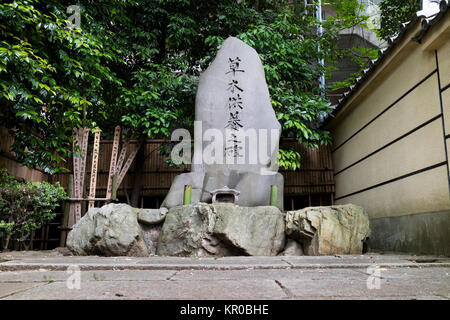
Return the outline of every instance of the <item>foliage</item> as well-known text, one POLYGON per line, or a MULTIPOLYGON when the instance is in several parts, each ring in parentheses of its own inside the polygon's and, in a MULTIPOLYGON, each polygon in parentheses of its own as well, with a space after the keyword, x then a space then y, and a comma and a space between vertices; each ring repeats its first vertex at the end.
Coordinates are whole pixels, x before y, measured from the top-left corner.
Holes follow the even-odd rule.
POLYGON ((111 55, 104 51, 102 43, 91 34, 68 25, 64 15, 48 2, 33 0, 18 0, 0 4, 0 84, 2 109, 0 113, 1 122, 16 136, 12 149, 20 162, 30 167, 39 166, 52 174, 57 162, 63 161, 65 156, 70 155, 73 128, 82 125, 82 111, 84 107, 97 107, 103 104, 102 91, 104 82, 118 82, 105 64, 105 60, 112 59, 111 55))
MULTIPOLYGON (((378 57, 379 49, 362 46, 353 46, 352 48, 336 50, 332 56, 336 59, 331 60, 331 65, 330 70, 336 71, 339 68, 335 67, 343 58, 348 58, 359 67, 359 71, 350 74, 348 78, 342 81, 338 81, 329 84, 329 89, 333 91, 349 87, 354 84, 361 75, 363 70, 369 65, 370 60, 374 60, 378 57)), ((337 11, 337 16, 328 18, 325 23, 331 25, 329 26, 341 29, 350 29, 357 26, 360 26, 368 30, 371 29, 369 25, 369 17, 361 13, 365 11, 365 1, 332 1, 332 5, 337 11)))
MULTIPOLYGON (((16 236, 18 241, 23 241, 27 239, 32 231, 39 229, 45 223, 54 219, 55 215, 54 211, 58 206, 60 201, 67 198, 63 188, 58 184, 53 185, 47 182, 35 183, 37 182, 19 182, 7 173, 6 169, 0 169, 0 237, 6 238, 8 243, 11 236, 16 236)), ((7 242, 3 248, 7 248, 8 244, 7 242)))
MULTIPOLYGON (((194 117, 194 100, 200 72, 206 68, 213 58, 220 44, 229 36, 236 36, 256 49, 260 55, 265 70, 273 105, 283 130, 281 134, 313 147, 331 142, 329 133, 319 128, 320 123, 333 109, 324 97, 318 81, 321 74, 332 71, 317 62, 322 59, 331 63, 348 53, 338 51, 336 41, 340 30, 357 25, 364 25, 367 18, 359 14, 361 5, 358 0, 329 1, 336 9, 336 15, 323 23, 323 36, 317 36, 318 20, 303 7, 303 1, 243 0, 204 1, 200 0, 104 0, 100 1, 80 0, 76 3, 81 9, 81 29, 67 27, 65 10, 72 2, 63 0, 18 0, 0 4, 0 35, 4 40, 0 45, 0 81, 1 91, 0 102, 6 106, 0 113, 0 118, 15 135, 13 150, 21 162, 31 167, 38 165, 52 173, 59 167, 55 164, 71 154, 72 128, 84 125, 91 127, 100 126, 106 137, 111 136, 115 126, 119 123, 135 138, 166 138, 174 128, 184 127, 192 130, 194 117)), ((280 156, 282 167, 290 169, 298 168, 300 155, 282 149, 280 156)))
POLYGON ((301 155, 297 152, 293 150, 285 150, 280 148, 279 150, 278 157, 278 162, 280 167, 285 169, 287 170, 291 170, 295 171, 296 169, 300 168, 301 164, 301 155))
POLYGON ((377 33, 380 38, 387 40, 391 37, 395 36, 398 32, 402 23, 405 23, 409 21, 414 17, 415 13, 421 9, 421 0, 383 0, 379 5, 381 13, 381 24, 380 28, 377 33))

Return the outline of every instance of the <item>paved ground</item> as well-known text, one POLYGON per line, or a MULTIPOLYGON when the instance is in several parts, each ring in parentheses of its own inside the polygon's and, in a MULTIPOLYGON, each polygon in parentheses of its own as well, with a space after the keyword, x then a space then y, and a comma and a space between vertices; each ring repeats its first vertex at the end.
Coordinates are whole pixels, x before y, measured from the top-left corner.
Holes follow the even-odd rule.
POLYGON ((22 252, 0 253, 0 299, 177 299, 356 299, 450 299, 450 258, 425 256, 376 254, 312 257, 242 257, 200 258, 152 257, 146 258, 106 257, 83 257, 63 256, 56 251, 22 252))

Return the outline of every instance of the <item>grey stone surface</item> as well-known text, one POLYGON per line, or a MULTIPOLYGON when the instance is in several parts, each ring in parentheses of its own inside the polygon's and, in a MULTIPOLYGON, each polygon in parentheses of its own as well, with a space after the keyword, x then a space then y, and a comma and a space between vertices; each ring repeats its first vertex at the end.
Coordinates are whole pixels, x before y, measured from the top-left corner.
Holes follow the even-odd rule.
POLYGON ((6 298, 14 294, 19 294, 22 292, 32 288, 41 286, 42 284, 31 282, 22 282, 20 283, 0 283, 0 299, 6 298))
POLYGON ((287 238, 286 243, 284 250, 279 254, 282 256, 303 256, 304 254, 301 244, 294 240, 289 238, 287 238))
POLYGON ((157 250, 157 255, 194 256, 208 256, 213 255, 217 256, 236 255, 276 255, 284 246, 284 215, 275 207, 242 207, 231 204, 209 204, 200 203, 193 205, 179 206, 170 209, 160 235, 157 250))
MULTIPOLYGON (((118 270, 101 270, 87 271, 83 270, 80 274, 80 279, 82 282, 115 281, 142 281, 165 280, 172 278, 177 272, 176 270, 153 270, 149 271, 131 270, 122 271, 118 270)), ((55 282, 65 282, 70 275, 65 271, 52 271, 44 269, 34 271, 23 271, 1 272, 0 275, 0 287, 3 287, 7 283, 27 283, 40 282, 44 283, 55 282)))
POLYGON ((142 232, 137 219, 137 212, 132 207, 125 204, 109 204, 99 208, 94 208, 88 211, 73 228, 68 235, 67 240, 67 247, 73 252, 78 255, 93 255, 116 256, 148 256, 148 250, 142 235, 142 232))
POLYGON ((193 205, 178 206, 170 209, 168 213, 159 238, 156 254, 166 256, 191 256, 232 255, 227 246, 219 239, 212 234, 216 217, 212 206, 201 203, 193 205))
MULTIPOLYGON (((211 164, 204 162, 199 165, 194 164, 193 171, 220 171, 224 169, 260 173, 262 168, 272 171, 278 171, 277 162, 278 148, 281 126, 277 120, 275 113, 272 107, 263 66, 257 52, 252 48, 237 38, 229 37, 222 45, 214 60, 206 70, 201 75, 196 97, 195 119, 202 122, 203 133, 209 129, 217 130, 223 133, 223 146, 226 145, 225 131, 231 110, 227 107, 230 96, 230 86, 233 74, 230 70, 230 59, 240 58, 238 70, 243 70, 243 72, 237 71, 234 77, 242 91, 238 92, 242 100, 243 109, 238 109, 243 129, 275 129, 278 133, 274 138, 274 143, 270 144, 270 131, 268 135, 268 140, 265 145, 268 155, 267 162, 260 164, 251 164, 249 154, 258 150, 250 150, 248 142, 242 151, 243 157, 243 164, 227 164, 225 155, 220 159, 216 154, 214 158, 215 162, 211 164), (221 164, 215 164, 218 160, 221 164)), ((213 142, 196 136, 196 142, 194 152, 194 159, 200 155, 213 142)), ((259 139, 261 134, 257 132, 259 139)))
POLYGON ((389 271, 382 271, 381 276, 376 282, 365 275, 361 277, 354 277, 349 279, 345 277, 302 279, 280 279, 280 283, 296 298, 308 298, 313 297, 322 298, 330 298, 339 297, 343 298, 362 297, 366 299, 385 298, 394 299, 405 298, 414 299, 422 297, 440 297, 448 299, 450 296, 450 284, 447 278, 443 277, 439 274, 430 279, 425 280, 420 277, 408 277, 404 279, 391 279, 383 277, 384 273, 389 271), (369 281, 372 286, 367 286, 369 281))
POLYGON ((195 280, 199 281, 208 280, 227 280, 264 279, 268 279, 279 280, 283 279, 290 280, 316 280, 327 279, 327 280, 343 278, 348 279, 357 279, 368 278, 365 275, 352 269, 259 269, 247 268, 249 269, 237 270, 181 270, 173 276, 172 280, 195 280))
POLYGON ((162 223, 164 221, 166 214, 167 216, 168 209, 164 207, 159 208, 161 209, 139 209, 135 208, 133 209, 137 211, 137 218, 139 222, 145 224, 150 225, 154 225, 162 223))
MULTIPOLYGON (((244 264, 247 259, 241 259, 242 266, 248 268, 240 270, 150 270, 140 271, 130 270, 110 271, 106 270, 92 271, 80 271, 80 289, 69 289, 66 282, 71 275, 64 271, 30 271, 0 272, 0 298, 7 299, 181 299, 396 299, 450 299, 449 267, 417 268, 381 268, 376 288, 370 289, 367 285, 371 273, 365 268, 327 268, 328 264, 323 264, 324 268, 290 269, 254 269, 244 264), (44 276, 52 281, 43 280, 44 276)), ((243 257, 256 261, 260 259, 267 261, 264 257, 243 257)), ((187 259, 175 258, 180 261, 187 259)))
MULTIPOLYGON (((70 256, 54 256, 48 255, 48 251, 37 251, 30 255, 26 252, 17 252, 11 260, 0 264, 0 271, 43 270, 65 270, 70 266, 77 265, 82 270, 112 270, 116 269, 137 270, 183 270, 187 269, 206 270, 237 270, 250 268, 255 269, 310 269, 336 268, 340 269, 349 268, 366 268, 377 265, 384 268, 409 268, 426 269, 450 267, 450 258, 429 256, 419 256, 391 254, 340 255, 332 256, 267 256, 263 257, 243 256, 217 257, 204 257, 198 258, 155 256, 145 258, 133 257, 70 256)), ((0 253, 0 256, 12 257, 11 252, 7 253, 0 253)))
POLYGON ((147 247, 149 255, 153 255, 157 253, 156 252, 158 242, 162 227, 162 225, 153 225, 141 224, 142 236, 145 243, 147 247))
POLYGON ((277 120, 275 113, 272 107, 263 67, 257 52, 239 39, 230 37, 223 44, 216 57, 209 67, 201 74, 196 100, 195 120, 201 122, 202 129, 195 133, 193 172, 181 174, 175 178, 167 196, 162 205, 168 208, 174 207, 182 204, 185 185, 192 185, 192 203, 204 202, 211 203, 212 199, 210 192, 227 186, 240 192, 239 198, 236 204, 243 206, 264 206, 269 204, 271 185, 278 185, 278 198, 277 207, 283 211, 283 176, 277 172, 278 168, 277 156, 281 126, 277 120), (230 84, 233 80, 238 81, 238 85, 243 91, 238 90, 242 101, 242 109, 237 107, 242 126, 235 134, 241 133, 250 129, 255 130, 254 138, 244 137, 238 140, 242 141, 241 157, 233 158, 231 165, 224 149, 229 138, 227 124, 230 114, 228 103, 230 96, 230 84), (213 130, 220 135, 221 145, 220 152, 210 151, 216 138, 204 138, 202 134, 209 130, 213 130), (236 71, 234 79, 230 75, 230 60, 240 59, 237 69, 245 72, 236 71), (250 148, 251 140, 256 141, 255 148, 250 148), (206 153, 212 155, 207 160, 202 156, 206 153), (265 152, 266 158, 262 158, 265 152), (259 131, 263 129, 268 132, 259 131))
POLYGON ((7 301, 16 299, 25 300, 47 299, 58 300, 75 300, 79 299, 86 300, 102 299, 106 300, 115 299, 181 299, 192 300, 235 299, 282 299, 287 297, 282 289, 272 280, 252 280, 230 281, 167 281, 156 280, 154 281, 114 281, 82 282, 79 290, 73 289, 68 289, 65 282, 54 282, 38 288, 37 290, 31 289, 21 293, 6 297, 7 301))
POLYGON ((423 254, 432 254, 450 256, 450 210, 417 214, 394 217, 389 217, 374 219, 370 220, 372 234, 369 241, 370 248, 380 250, 389 251, 412 252, 423 254))
POLYGON ((212 198, 210 191, 227 186, 232 189, 240 190, 240 194, 236 204, 242 206, 262 206, 269 205, 270 197, 271 185, 278 185, 278 192, 277 207, 281 210, 283 209, 284 179, 280 173, 276 173, 264 175, 252 172, 244 172, 232 170, 234 171, 217 171, 205 173, 201 171, 179 174, 173 181, 170 189, 161 206, 169 208, 175 207, 183 204, 184 185, 192 185, 191 203, 195 204, 199 202, 212 203, 212 198))
POLYGON ((216 217, 213 231, 214 235, 222 239, 243 251, 246 255, 261 256, 272 256, 276 255, 284 248, 285 242, 285 226, 284 217, 278 208, 271 206, 247 207, 242 207, 231 204, 213 204, 214 212, 216 212, 216 217))
POLYGON ((300 242, 307 255, 359 254, 363 252, 363 244, 370 235, 369 219, 361 207, 350 204, 346 205, 339 205, 327 207, 311 207, 296 211, 289 211, 286 215, 286 235, 300 242))

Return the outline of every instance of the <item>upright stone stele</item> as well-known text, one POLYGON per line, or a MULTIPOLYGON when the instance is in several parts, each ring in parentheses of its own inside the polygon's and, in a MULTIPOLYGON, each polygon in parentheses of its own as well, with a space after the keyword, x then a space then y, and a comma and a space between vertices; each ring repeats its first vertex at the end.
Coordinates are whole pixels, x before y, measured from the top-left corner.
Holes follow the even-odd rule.
POLYGON ((283 210, 283 177, 278 171, 277 157, 281 127, 273 110, 262 64, 256 51, 237 38, 229 37, 223 44, 214 60, 201 76, 196 98, 195 120, 201 123, 201 129, 197 127, 194 136, 194 152, 192 172, 178 175, 174 180, 168 194, 162 204, 163 207, 170 208, 183 204, 184 185, 192 185, 191 203, 205 202, 212 203, 211 191, 224 188, 226 186, 239 192, 236 205, 252 207, 269 205, 270 200, 271 184, 278 187, 276 207, 283 210))

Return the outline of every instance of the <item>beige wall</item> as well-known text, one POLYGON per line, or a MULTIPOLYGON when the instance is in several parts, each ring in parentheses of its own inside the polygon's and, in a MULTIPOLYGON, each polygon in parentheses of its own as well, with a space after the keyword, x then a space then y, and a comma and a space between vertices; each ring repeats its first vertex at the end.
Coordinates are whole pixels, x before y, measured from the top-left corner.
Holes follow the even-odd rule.
MULTIPOLYGON (((335 170, 337 172, 366 156, 372 152, 420 125, 426 121, 434 117, 440 113, 437 78, 436 73, 415 90, 414 94, 410 94, 400 101, 394 106, 380 116, 364 129, 345 144, 334 152, 335 170)), ((374 90, 367 100, 362 102, 359 106, 348 118, 355 119, 355 121, 346 121, 346 118, 333 132, 334 142, 334 146, 339 146, 339 140, 343 141, 371 120, 384 109, 388 107, 391 103, 391 99, 386 98, 384 94, 378 90, 374 90), (339 134, 344 130, 340 130, 341 127, 346 127, 351 134, 345 136, 346 138, 339 139, 339 134), (376 115, 373 111, 374 107, 373 100, 377 101, 379 111, 376 115)), ((387 80, 385 84, 389 84, 393 80, 387 80)), ((388 86, 385 90, 390 90, 388 86)))
MULTIPOLYGON (((442 92, 442 94, 443 110, 445 123, 445 127, 446 135, 449 135, 450 133, 450 88, 449 88, 442 92)), ((450 69, 448 72, 450 73, 450 69)))
POLYGON ((336 118, 338 124, 333 131, 334 145, 338 146, 395 101, 420 81, 422 80, 435 69, 435 60, 434 53, 428 52, 422 54, 417 50, 418 44, 412 43, 404 50, 408 51, 412 50, 411 54, 403 59, 395 59, 385 71, 376 78, 371 80, 370 88, 368 88, 346 106, 344 111, 351 110, 341 119, 336 118))
MULTIPOLYGON (((446 23, 449 24, 449 29, 447 29, 447 37, 445 42, 444 40, 442 46, 438 47, 437 49, 439 60, 439 65, 441 80, 441 84, 442 88, 443 88, 450 84, 450 23, 446 23)), ((444 36, 441 37, 444 38, 444 36)))
MULTIPOLYGON (((450 132, 450 89, 441 92, 443 112, 441 108, 440 90, 450 83, 450 42, 440 41, 435 34, 432 40, 438 47, 428 44, 425 37, 421 45, 409 40, 420 27, 419 23, 416 28, 411 30, 355 93, 348 100, 328 127, 333 134, 334 146, 333 158, 335 171, 336 191, 335 197, 338 204, 353 203, 363 206, 371 219, 377 219, 427 213, 450 211, 450 196, 446 147, 450 153, 450 139, 444 139, 450 132), (438 56, 440 82, 439 86, 436 58, 436 51, 438 56)), ((446 25, 439 29, 443 37, 447 37, 450 30, 448 17, 440 21, 446 25)))
POLYGON ((30 169, 22 165, 16 161, 12 159, 2 156, 0 156, 0 168, 6 168, 9 174, 17 178, 22 179, 27 181, 40 182, 48 180, 48 175, 39 170, 30 169))
POLYGON ((26 167, 21 165, 19 162, 15 161, 14 153, 10 152, 10 148, 14 140, 12 136, 9 134, 7 129, 1 126, 0 127, 0 168, 6 168, 9 174, 15 176, 16 178, 23 179, 27 181, 39 182, 48 180, 48 175, 41 170, 34 169, 30 169, 26 167))

